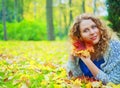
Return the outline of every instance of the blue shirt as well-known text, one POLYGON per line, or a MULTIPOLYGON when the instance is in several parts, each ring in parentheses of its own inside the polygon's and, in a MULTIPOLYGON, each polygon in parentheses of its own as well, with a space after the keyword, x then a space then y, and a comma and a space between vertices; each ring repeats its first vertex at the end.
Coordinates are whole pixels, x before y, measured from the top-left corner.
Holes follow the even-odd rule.
MULTIPOLYGON (((93 77, 93 76, 89 69, 88 68, 80 58, 79 63, 80 67, 84 75, 84 76, 93 77)), ((104 61, 103 57, 98 60, 94 60, 93 63, 100 69, 102 68, 100 66, 103 62, 104 64, 104 61)))

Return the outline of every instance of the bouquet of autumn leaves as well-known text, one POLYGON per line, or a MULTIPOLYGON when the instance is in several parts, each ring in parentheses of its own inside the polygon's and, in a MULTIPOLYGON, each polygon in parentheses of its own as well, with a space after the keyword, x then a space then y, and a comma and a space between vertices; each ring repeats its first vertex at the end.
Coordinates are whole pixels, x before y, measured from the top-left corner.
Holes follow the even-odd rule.
POLYGON ((75 42, 73 42, 73 46, 72 53, 73 55, 78 56, 82 55, 82 56, 86 57, 90 56, 90 53, 93 52, 94 52, 94 48, 93 48, 92 44, 86 44, 83 42, 79 40, 75 42))

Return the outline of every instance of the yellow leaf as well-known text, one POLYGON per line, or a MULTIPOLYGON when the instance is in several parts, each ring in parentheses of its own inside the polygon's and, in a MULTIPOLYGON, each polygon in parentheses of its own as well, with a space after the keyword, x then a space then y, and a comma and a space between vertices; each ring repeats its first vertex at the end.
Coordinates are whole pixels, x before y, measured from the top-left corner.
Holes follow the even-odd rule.
POLYGON ((21 74, 20 80, 25 81, 29 79, 29 75, 23 74, 22 76, 21 74))
POLYGON ((120 84, 119 84, 117 85, 115 85, 117 86, 113 88, 120 88, 120 84))
POLYGON ((47 85, 47 81, 45 80, 44 79, 41 83, 41 85, 47 85))
POLYGON ((54 88, 62 88, 62 86, 57 84, 54 84, 54 88))
POLYGON ((87 56, 91 55, 90 54, 88 50, 81 50, 76 53, 81 54, 82 54, 82 55, 87 57, 87 56))
POLYGON ((92 88, 92 84, 90 82, 86 84, 86 88, 92 88))
POLYGON ((72 81, 73 85, 77 86, 81 86, 82 85, 81 80, 77 79, 74 81, 72 81))

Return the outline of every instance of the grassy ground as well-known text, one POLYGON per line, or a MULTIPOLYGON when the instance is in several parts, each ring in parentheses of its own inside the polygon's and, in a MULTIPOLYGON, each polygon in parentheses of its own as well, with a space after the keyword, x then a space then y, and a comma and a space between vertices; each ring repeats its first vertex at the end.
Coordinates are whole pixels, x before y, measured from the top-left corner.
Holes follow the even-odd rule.
MULTIPOLYGON (((68 52, 66 42, 58 42, 60 41, 54 42, 55 41, 51 42, 46 41, 36 42, 31 41, 27 42, 21 41, 12 41, 4 42, 6 41, 1 41, 0 44, 0 85, 1 87, 10 88, 15 88, 24 86, 34 88, 43 87, 41 88, 46 88, 46 86, 52 88, 56 86, 61 86, 59 85, 58 85, 60 80, 56 81, 58 79, 66 78, 66 73, 63 67, 64 67, 64 63, 65 64, 68 57, 68 52), (45 85, 48 84, 50 85, 45 85)), ((66 86, 63 84, 61 84, 62 87, 66 86)))
MULTIPOLYGON (((4 42, 6 41, 0 41, 0 88, 70 88, 72 87, 77 88, 91 88, 91 85, 102 85, 101 82, 95 83, 86 82, 86 83, 80 80, 68 80, 66 72, 64 68, 66 62, 67 62, 69 50, 70 46, 69 46, 68 42, 62 41, 54 41, 50 42, 46 41, 10 41, 4 42)), ((113 86, 115 84, 109 84, 109 87, 103 87, 106 88, 112 88, 111 85, 113 86)), ((117 86, 119 87, 112 87, 115 88, 120 88, 120 85, 117 86)))

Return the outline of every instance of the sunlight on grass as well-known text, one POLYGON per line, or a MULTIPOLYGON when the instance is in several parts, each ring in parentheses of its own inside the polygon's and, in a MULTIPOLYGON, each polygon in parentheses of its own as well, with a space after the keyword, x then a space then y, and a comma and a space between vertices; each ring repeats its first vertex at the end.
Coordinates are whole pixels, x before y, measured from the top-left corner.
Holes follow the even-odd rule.
POLYGON ((1 84, 0 85, 2 87, 10 87, 12 88, 17 87, 21 87, 23 86, 35 88, 40 87, 40 86, 45 87, 48 85, 45 84, 49 84, 48 86, 51 87, 57 86, 57 84, 56 80, 59 79, 58 82, 58 83, 63 81, 60 81, 60 79, 68 77, 66 75, 66 72, 63 67, 64 67, 64 63, 65 64, 68 57, 68 52, 66 42, 59 42, 61 41, 53 42, 43 41, 39 42, 37 41, 35 42, 31 41, 27 42, 21 41, 10 41, 4 42, 6 41, 1 41, 0 44, 0 61, 0 79, 3 81, 0 81, 1 84))
POLYGON ((107 85, 102 85, 102 83, 100 81, 96 82, 91 82, 83 78, 79 80, 74 78, 70 80, 67 78, 67 74, 65 68, 65 63, 67 62, 69 50, 70 46, 69 46, 68 42, 62 41, 54 41, 50 42, 46 41, 0 41, 0 88, 72 88, 90 88, 94 86, 97 88, 99 87, 110 88, 120 88, 120 85, 116 85, 112 83, 110 83, 107 85))

